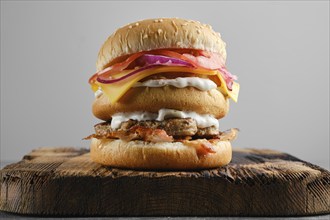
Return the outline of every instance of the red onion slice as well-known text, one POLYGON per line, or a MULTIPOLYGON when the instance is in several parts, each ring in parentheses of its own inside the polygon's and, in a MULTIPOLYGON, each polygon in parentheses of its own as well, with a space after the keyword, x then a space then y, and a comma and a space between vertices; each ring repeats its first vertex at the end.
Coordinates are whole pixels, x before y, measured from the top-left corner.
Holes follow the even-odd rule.
POLYGON ((178 58, 174 58, 166 56, 160 55, 144 54, 136 60, 137 64, 137 65, 141 66, 150 65, 156 65, 175 66, 187 66, 191 67, 193 66, 192 64, 188 62, 178 58))

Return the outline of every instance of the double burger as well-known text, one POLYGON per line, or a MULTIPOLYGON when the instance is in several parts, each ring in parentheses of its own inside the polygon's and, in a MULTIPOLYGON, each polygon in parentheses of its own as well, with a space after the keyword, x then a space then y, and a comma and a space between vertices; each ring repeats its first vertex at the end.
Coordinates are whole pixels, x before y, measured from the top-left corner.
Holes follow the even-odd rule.
POLYGON ((229 109, 229 99, 237 101, 239 89, 239 84, 235 82, 237 78, 226 69, 226 45, 219 33, 215 32, 210 25, 206 25, 196 21, 174 18, 160 18, 140 21, 129 24, 115 31, 105 42, 99 51, 97 63, 97 72, 88 80, 95 94, 95 98, 92 109, 95 116, 105 122, 94 125, 95 133, 86 138, 91 139, 90 154, 93 161, 107 166, 136 169, 187 170, 219 167, 228 164, 232 158, 231 140, 235 139, 238 129, 231 129, 224 131, 220 131, 219 120, 227 114, 229 109))

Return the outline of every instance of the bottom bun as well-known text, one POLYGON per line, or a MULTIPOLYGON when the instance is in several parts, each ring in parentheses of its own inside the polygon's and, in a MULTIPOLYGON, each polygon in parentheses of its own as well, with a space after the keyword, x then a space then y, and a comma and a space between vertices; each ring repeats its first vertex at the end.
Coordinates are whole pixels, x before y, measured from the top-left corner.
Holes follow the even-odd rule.
POLYGON ((108 166, 135 169, 153 169, 170 170, 179 169, 183 170, 192 169, 200 169, 220 167, 227 164, 231 161, 232 155, 231 143, 228 141, 218 141, 213 143, 213 146, 215 153, 211 153, 199 158, 194 147, 188 146, 180 142, 169 142, 153 143, 141 141, 131 141, 127 142, 119 139, 100 139, 92 138, 91 147, 91 157, 93 161, 108 166))

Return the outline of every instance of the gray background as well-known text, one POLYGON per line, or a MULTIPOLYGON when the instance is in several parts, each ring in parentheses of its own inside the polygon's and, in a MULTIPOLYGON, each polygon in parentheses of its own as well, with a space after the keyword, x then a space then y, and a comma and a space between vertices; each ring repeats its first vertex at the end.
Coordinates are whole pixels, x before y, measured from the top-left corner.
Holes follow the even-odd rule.
POLYGON ((17 160, 34 148, 42 146, 79 146, 88 147, 89 142, 81 139, 93 132, 93 125, 98 122, 91 113, 91 104, 95 96, 87 83, 88 78, 94 73, 97 53, 104 40, 118 27, 140 19, 162 17, 180 17, 198 20, 212 25, 215 30, 220 32, 227 45, 228 58, 227 63, 228 69, 239 77, 241 91, 238 104, 231 102, 231 110, 228 116, 222 120, 222 129, 237 127, 241 129, 238 140, 233 143, 235 147, 269 148, 287 152, 298 157, 329 169, 329 1, 253 2, 187 2, 87 2, 5 2, 1 1, 1 162, 17 160))

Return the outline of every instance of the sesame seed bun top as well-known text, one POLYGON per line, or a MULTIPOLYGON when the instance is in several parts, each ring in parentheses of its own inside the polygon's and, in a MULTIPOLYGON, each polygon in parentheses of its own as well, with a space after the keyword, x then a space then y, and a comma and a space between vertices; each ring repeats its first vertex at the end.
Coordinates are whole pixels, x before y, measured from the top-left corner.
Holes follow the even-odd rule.
POLYGON ((202 24, 197 21, 175 18, 160 18, 156 19, 149 19, 132 23, 120 28, 111 35, 107 39, 99 51, 97 63, 96 62, 97 72, 105 68, 115 59, 123 56, 132 54, 143 51, 148 51, 158 49, 166 49, 170 48, 181 49, 198 49, 221 54, 225 62, 226 59, 226 44, 221 38, 220 33, 215 32, 210 25, 202 24))

